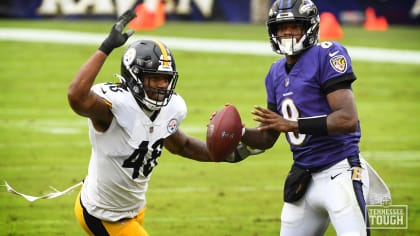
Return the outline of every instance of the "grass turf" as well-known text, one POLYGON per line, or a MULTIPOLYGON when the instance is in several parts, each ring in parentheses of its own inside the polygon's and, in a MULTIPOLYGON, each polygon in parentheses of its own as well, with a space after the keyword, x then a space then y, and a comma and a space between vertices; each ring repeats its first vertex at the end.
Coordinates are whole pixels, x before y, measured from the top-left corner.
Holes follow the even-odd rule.
MULTIPOLYGON (((6 180, 17 190, 32 195, 40 195, 50 191, 49 186, 62 189, 81 180, 86 173, 90 152, 85 119, 74 114, 67 104, 66 93, 68 85, 80 66, 97 47, 85 46, 5 41, 0 41, 0 70, 2 71, 0 93, 0 180, 6 180)), ((217 163, 200 163, 170 155, 164 152, 153 175, 148 194, 148 209, 146 214, 145 227, 151 235, 278 235, 282 202, 282 186, 291 162, 291 155, 282 135, 275 147, 262 155, 237 164, 217 163)), ((419 65, 411 65, 354 61, 353 66, 358 77, 354 86, 363 132, 361 151, 391 187, 394 204, 409 205, 409 230, 374 230, 372 235, 420 235, 420 203, 415 199, 420 190, 417 181, 420 156, 420 126, 415 122, 420 112, 418 103, 420 96, 419 65)), ((255 125, 250 114, 253 105, 265 105, 264 77, 270 65, 278 56, 260 56, 174 51, 180 76, 177 90, 186 100, 190 112, 180 128, 189 134, 204 140, 206 126, 210 114, 227 102, 237 105, 244 121, 249 128, 255 125)), ((0 192, 0 235, 79 235, 83 233, 73 215, 73 205, 76 193, 66 195, 61 198, 30 203, 8 193, 3 188, 0 192)), ((227 32, 226 38, 242 40, 267 40, 264 25, 247 25, 175 23, 169 23, 155 31, 138 32, 137 34, 186 37, 221 38, 220 31, 227 32)), ((420 45, 414 40, 409 40, 420 36, 419 28, 395 26, 385 32, 367 32, 357 27, 344 27, 345 37, 343 43, 350 46, 365 46, 420 50, 420 45)), ((109 31, 110 22, 47 21, 3 21, 0 27, 19 27, 75 30, 105 33, 109 31)), ((118 71, 122 49, 117 49, 108 60, 96 82, 115 81, 112 75, 118 71)), ((335 235, 331 227, 326 235, 335 235)))

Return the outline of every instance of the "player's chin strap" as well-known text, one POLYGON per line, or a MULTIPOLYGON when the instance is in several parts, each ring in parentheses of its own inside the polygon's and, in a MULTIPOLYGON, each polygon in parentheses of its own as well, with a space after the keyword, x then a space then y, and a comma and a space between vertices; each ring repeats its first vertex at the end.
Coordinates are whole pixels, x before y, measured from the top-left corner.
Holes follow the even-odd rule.
POLYGON ((33 202, 40 199, 51 199, 59 197, 66 194, 70 192, 74 189, 82 185, 83 183, 83 181, 80 182, 62 191, 60 191, 50 186, 50 188, 54 190, 56 192, 54 192, 40 196, 32 196, 21 193, 18 192, 11 187, 7 182, 8 181, 3 181, 5 182, 5 186, 8 192, 18 195, 26 199, 27 201, 32 202, 33 202))
POLYGON ((227 162, 234 163, 239 162, 245 159, 249 156, 252 155, 256 155, 264 152, 266 150, 255 149, 241 142, 240 142, 233 153, 228 156, 224 161, 227 162))

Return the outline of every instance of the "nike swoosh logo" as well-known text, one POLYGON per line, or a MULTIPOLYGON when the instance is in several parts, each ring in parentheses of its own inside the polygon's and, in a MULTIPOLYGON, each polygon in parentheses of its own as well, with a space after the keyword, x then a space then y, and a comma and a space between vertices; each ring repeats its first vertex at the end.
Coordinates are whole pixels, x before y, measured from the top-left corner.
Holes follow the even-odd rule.
POLYGON ((343 173, 339 173, 333 176, 330 176, 331 180, 335 179, 336 177, 342 174, 343 173))
POLYGON ((107 94, 105 93, 108 92, 101 87, 101 90, 103 94, 107 94))
POLYGON ((329 56, 332 57, 333 57, 339 53, 338 49, 337 51, 333 52, 334 53, 329 53, 329 56))

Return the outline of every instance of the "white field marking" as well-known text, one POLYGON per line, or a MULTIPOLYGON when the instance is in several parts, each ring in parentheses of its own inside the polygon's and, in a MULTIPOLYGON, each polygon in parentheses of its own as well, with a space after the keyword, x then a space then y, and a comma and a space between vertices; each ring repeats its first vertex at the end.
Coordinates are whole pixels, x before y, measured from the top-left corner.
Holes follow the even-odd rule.
POLYGON ((0 149, 20 148, 24 149, 39 148, 43 148, 64 147, 90 147, 90 145, 88 141, 80 142, 69 142, 64 140, 60 142, 53 142, 49 141, 43 142, 20 143, 12 143, 14 144, 8 143, 0 143, 0 149))
POLYGON ((391 164, 396 167, 407 168, 414 168, 418 169, 420 167, 420 163, 416 161, 406 162, 398 161, 399 162, 395 161, 396 162, 391 164))
POLYGON ((79 129, 72 128, 68 127, 40 127, 36 129, 46 133, 59 134, 76 134, 84 132, 79 129))
MULTIPOLYGON (((201 39, 172 37, 150 36, 134 36, 129 39, 128 43, 140 38, 158 38, 172 49, 197 52, 197 51, 241 54, 262 55, 274 55, 268 42, 244 40, 201 39)), ((88 45, 99 45, 108 34, 87 33, 68 31, 36 29, 12 28, 0 28, 0 40, 7 40, 56 43, 88 45)), ((420 64, 420 51, 402 50, 377 48, 359 47, 352 47, 348 46, 347 49, 353 60, 366 61, 411 64, 420 64)))
POLYGON ((416 141, 420 140, 418 133, 415 134, 417 135, 406 136, 396 139, 394 138, 393 140, 391 137, 375 136, 369 137, 369 143, 385 142, 392 143, 404 143, 412 141, 416 141))
MULTIPOLYGON (((67 120, 63 119, 51 120, 37 119, 35 120, 22 120, 15 122, 0 122, 0 127, 8 129, 15 129, 15 128, 28 130, 29 129, 45 133, 60 134, 78 134, 86 132, 87 128, 87 120, 67 120)), ((184 124, 186 125, 181 125, 180 129, 185 132, 189 134, 205 134, 207 130, 206 125, 192 125, 184 124)))
POLYGON ((368 160, 393 161, 395 165, 396 164, 401 161, 420 161, 420 150, 413 150, 393 151, 383 151, 377 150, 379 151, 363 151, 361 152, 362 156, 368 160))
POLYGON ((417 180, 413 180, 413 182, 407 183, 408 182, 403 183, 399 182, 400 183, 389 183, 389 181, 387 181, 387 185, 392 189, 403 189, 401 188, 408 189, 419 189, 419 185, 417 180))
POLYGON ((77 134, 85 132, 87 125, 87 121, 82 122, 73 120, 61 120, 63 119, 51 120, 38 119, 34 120, 22 120, 15 122, 0 122, 0 127, 8 129, 14 128, 27 130, 29 129, 45 133, 60 134, 77 134))
POLYGON ((197 125, 181 124, 181 127, 180 125, 179 129, 188 134, 205 134, 207 131, 207 127, 202 125, 197 125))
POLYGON ((37 118, 33 118, 29 120, 23 119, 18 119, 18 121, 10 122, 0 122, 0 127, 7 127, 14 126, 20 128, 18 127, 23 127, 28 128, 28 126, 60 126, 81 127, 87 126, 87 119, 76 120, 62 119, 49 119, 37 118))
MULTIPOLYGON (((7 108, 4 108, 0 109, 0 115, 24 115, 26 116, 34 114, 39 114, 40 108, 24 107, 25 108, 19 107, 11 107, 7 108)), ((63 115, 63 110, 61 109, 47 109, 42 113, 46 114, 51 115, 63 115)))

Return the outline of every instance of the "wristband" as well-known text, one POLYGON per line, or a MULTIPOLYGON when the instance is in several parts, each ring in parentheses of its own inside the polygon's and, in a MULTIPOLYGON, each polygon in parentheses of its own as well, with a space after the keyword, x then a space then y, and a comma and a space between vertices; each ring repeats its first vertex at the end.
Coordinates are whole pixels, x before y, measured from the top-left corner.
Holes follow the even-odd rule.
POLYGON ((298 121, 298 125, 299 133, 303 134, 307 134, 319 136, 326 136, 328 135, 327 124, 327 117, 326 115, 324 116, 320 116, 304 118, 299 118, 298 121))

